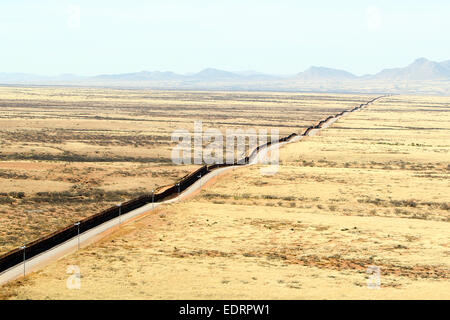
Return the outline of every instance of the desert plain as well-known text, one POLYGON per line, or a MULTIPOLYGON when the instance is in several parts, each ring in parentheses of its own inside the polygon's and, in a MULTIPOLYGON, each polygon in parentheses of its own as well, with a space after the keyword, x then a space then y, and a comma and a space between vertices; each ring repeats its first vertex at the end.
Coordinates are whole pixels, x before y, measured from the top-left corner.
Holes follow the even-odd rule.
MULTIPOLYGON (((114 233, 31 274, 0 287, 0 298, 7 299, 413 299, 450 299, 450 182, 450 99, 446 97, 393 95, 380 100, 365 109, 345 116, 318 135, 285 145, 279 150, 280 162, 276 174, 264 175, 263 164, 233 169, 207 184, 197 194, 182 202, 163 206, 124 225, 114 233), (78 289, 69 289, 67 267, 79 266, 82 286, 78 289)), ((203 120, 204 126, 224 130, 231 127, 278 128, 281 136, 302 130, 322 118, 365 102, 377 95, 258 92, 190 92, 135 90, 2 87, 0 91, 2 148, 0 166, 2 195, 0 248, 3 252, 97 211, 163 185, 172 183, 197 166, 176 166, 170 161, 171 131, 180 128, 191 129, 195 119, 203 120)))

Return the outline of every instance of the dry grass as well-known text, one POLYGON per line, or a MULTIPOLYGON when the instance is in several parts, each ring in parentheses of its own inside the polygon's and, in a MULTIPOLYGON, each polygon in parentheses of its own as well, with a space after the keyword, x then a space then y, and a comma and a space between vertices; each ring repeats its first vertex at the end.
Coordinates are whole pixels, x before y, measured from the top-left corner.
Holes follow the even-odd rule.
POLYGON ((262 177, 258 166, 237 169, 222 176, 215 184, 192 199, 182 203, 169 205, 125 226, 118 232, 100 242, 49 265, 41 271, 3 287, 3 297, 14 299, 42 298, 47 299, 132 299, 307 299, 311 298, 328 299, 411 299, 450 298, 449 175, 450 127, 449 100, 442 98, 395 96, 376 103, 367 110, 347 116, 317 136, 286 146, 280 150, 281 164, 278 174, 262 177), (67 265, 80 265, 82 276, 81 290, 70 290, 65 287, 67 265), (366 285, 367 266, 376 265, 381 269, 381 289, 369 290, 366 285))
POLYGON ((175 129, 186 129, 192 132, 194 120, 202 120, 204 129, 214 127, 222 130, 234 128, 278 128, 283 136, 306 126, 327 114, 338 111, 366 100, 368 96, 348 95, 336 96, 281 93, 215 92, 187 92, 101 89, 0 87, 0 225, 0 254, 122 201, 128 200, 159 186, 169 184, 195 169, 196 165, 173 166, 170 156, 172 147, 171 134, 175 129))

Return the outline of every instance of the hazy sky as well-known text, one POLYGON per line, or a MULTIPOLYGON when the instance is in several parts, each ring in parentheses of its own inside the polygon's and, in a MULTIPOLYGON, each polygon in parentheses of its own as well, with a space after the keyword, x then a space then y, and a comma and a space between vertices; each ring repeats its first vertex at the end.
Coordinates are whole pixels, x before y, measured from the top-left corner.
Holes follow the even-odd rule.
POLYGON ((0 72, 24 72, 53 75, 64 73, 75 73, 84 75, 161 70, 170 70, 180 73, 195 72, 207 67, 211 67, 233 71, 252 70, 277 74, 290 74, 300 72, 312 65, 345 69, 358 75, 378 72, 381 68, 403 66, 421 56, 437 61, 450 59, 450 1, 355 1, 239 0, 139 1, 135 0, 117 1, 52 1, 0 0, 0 72))

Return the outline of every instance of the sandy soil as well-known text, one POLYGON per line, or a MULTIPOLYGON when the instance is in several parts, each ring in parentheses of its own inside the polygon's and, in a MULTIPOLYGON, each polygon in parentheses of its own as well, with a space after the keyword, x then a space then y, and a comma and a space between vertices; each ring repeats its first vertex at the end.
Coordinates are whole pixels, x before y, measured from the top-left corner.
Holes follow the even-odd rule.
POLYGON ((168 205, 129 224, 105 239, 51 264, 38 272, 2 287, 1 296, 7 299, 450 299, 450 210, 449 182, 450 120, 448 98, 394 96, 340 120, 321 134, 284 147, 280 151, 280 166, 277 175, 261 176, 261 166, 239 168, 225 174, 207 189, 185 202, 168 205), (78 291, 66 287, 68 265, 78 265, 81 272, 81 287, 78 291), (377 284, 369 270, 379 270, 379 286, 372 290, 368 285, 377 284))
POLYGON ((218 128, 222 130, 237 128, 278 128, 281 134, 287 134, 311 124, 325 114, 335 112, 369 99, 367 95, 347 95, 245 92, 179 92, 172 91, 34 87, 0 87, 0 255, 88 216, 162 186, 172 184, 183 176, 196 169, 199 165, 174 165, 171 158, 171 151, 174 145, 170 136, 175 129, 185 129, 192 132, 194 121, 202 119, 204 128, 218 128))

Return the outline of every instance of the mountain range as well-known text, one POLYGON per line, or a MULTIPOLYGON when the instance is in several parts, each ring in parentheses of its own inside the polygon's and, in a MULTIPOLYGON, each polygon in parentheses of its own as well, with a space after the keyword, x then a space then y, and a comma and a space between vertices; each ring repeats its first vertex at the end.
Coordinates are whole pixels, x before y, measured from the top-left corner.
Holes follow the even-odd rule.
POLYGON ((292 76, 281 76, 271 75, 250 71, 233 72, 210 68, 205 69, 197 73, 186 75, 177 74, 169 71, 165 72, 156 71, 152 72, 145 71, 133 73, 106 75, 101 75, 94 77, 97 79, 108 80, 132 80, 134 81, 147 80, 153 81, 160 80, 215 81, 235 81, 258 80, 293 79, 307 81, 338 80, 356 80, 360 79, 369 80, 423 80, 450 79, 450 60, 444 61, 440 63, 428 60, 424 58, 419 58, 407 66, 402 68, 385 69, 374 75, 366 75, 359 77, 349 72, 342 70, 330 68, 313 66, 304 71, 292 76))
POLYGON ((439 79, 450 80, 450 59, 439 63, 422 58, 419 58, 407 66, 402 68, 383 69, 383 70, 373 75, 356 76, 346 71, 322 67, 312 67, 303 72, 299 73, 296 77, 306 80, 356 80, 360 79, 365 80, 441 80, 439 79))
POLYGON ((210 68, 206 68, 197 73, 188 74, 186 75, 178 74, 168 71, 163 72, 157 71, 150 72, 148 71, 143 71, 134 73, 116 74, 107 74, 95 76, 94 79, 107 80, 124 80, 141 81, 139 80, 156 81, 160 80, 163 81, 171 80, 188 81, 228 81, 251 80, 268 80, 278 78, 278 77, 252 71, 241 71, 233 72, 210 68))
POLYGON ((62 74, 58 76, 45 76, 23 73, 0 73, 0 84, 61 85, 103 86, 120 87, 134 87, 180 89, 216 89, 245 90, 301 90, 320 91, 333 90, 343 92, 368 92, 372 89, 385 92, 419 92, 443 94, 450 94, 450 60, 439 62, 433 61, 420 57, 405 67, 386 69, 372 75, 357 76, 344 70, 323 67, 313 66, 302 72, 290 75, 271 75, 249 70, 232 72, 212 68, 208 68, 196 73, 186 74, 179 74, 169 71, 144 71, 131 73, 111 74, 103 74, 89 77, 72 74, 62 74), (434 82, 422 90, 419 82, 434 82))
POLYGON ((302 72, 288 76, 282 76, 272 75, 251 71, 243 71, 233 72, 210 68, 205 69, 199 72, 186 75, 179 74, 169 71, 144 71, 131 73, 113 74, 103 74, 91 77, 85 77, 72 74, 64 74, 57 76, 45 76, 23 73, 0 73, 0 83, 8 82, 45 81, 88 81, 92 80, 111 81, 199 81, 203 82, 214 81, 237 81, 260 80, 289 80, 312 81, 335 80, 343 81, 349 80, 425 80, 450 79, 450 60, 439 62, 430 61, 424 58, 419 58, 407 66, 402 68, 385 69, 373 75, 357 76, 349 72, 342 70, 330 68, 313 66, 302 72))

